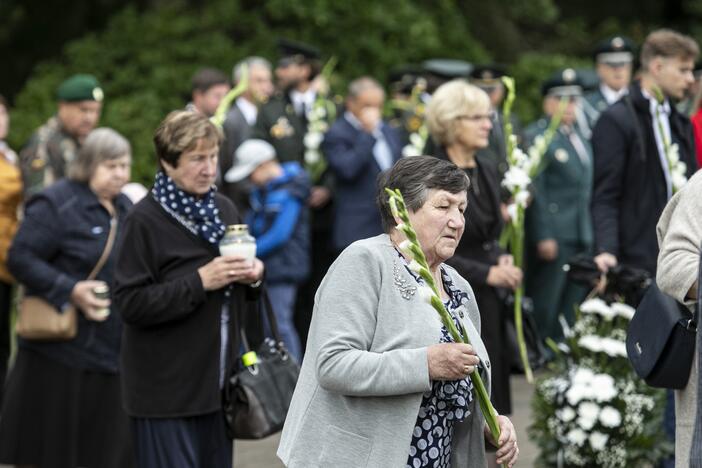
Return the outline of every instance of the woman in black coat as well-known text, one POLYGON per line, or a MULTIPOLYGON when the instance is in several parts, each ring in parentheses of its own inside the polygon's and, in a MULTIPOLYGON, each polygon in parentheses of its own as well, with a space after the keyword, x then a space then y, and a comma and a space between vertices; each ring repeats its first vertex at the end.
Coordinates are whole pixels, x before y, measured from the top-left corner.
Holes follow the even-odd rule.
POLYGON ((516 289, 522 279, 522 271, 513 265, 512 256, 503 254, 497 242, 503 227, 503 220, 500 202, 500 178, 495 162, 476 153, 487 146, 492 123, 489 98, 485 92, 474 86, 456 79, 441 86, 435 92, 427 109, 427 123, 432 137, 437 146, 435 156, 449 160, 467 172, 471 183, 468 193, 468 206, 466 212, 466 227, 460 243, 453 257, 448 262, 472 285, 481 315, 482 336, 492 363, 493 392, 491 399, 499 414, 511 414, 510 375, 509 351, 507 346, 506 329, 507 314, 499 289, 516 289))
POLYGON ((128 419, 122 407, 119 361, 122 322, 116 310, 109 311, 110 301, 95 295, 95 287, 112 287, 116 251, 109 248, 112 228, 117 239, 122 235, 122 223, 132 203, 120 191, 130 178, 131 150, 126 138, 106 127, 90 132, 69 169, 69 177, 55 183, 29 200, 25 208, 25 215, 9 252, 8 266, 12 274, 25 288, 25 295, 39 298, 64 313, 69 305, 77 309, 77 334, 73 339, 47 341, 19 338, 16 361, 9 375, 0 420, 0 463, 53 468, 74 468, 78 466, 92 468, 122 468, 134 465, 128 419), (87 279, 106 249, 110 254, 93 279, 87 279))
POLYGON ((156 131, 154 139, 160 168, 150 194, 137 204, 126 219, 123 239, 115 272, 115 299, 125 323, 122 357, 126 409, 131 418, 138 465, 151 468, 186 466, 228 468, 232 465, 232 443, 226 437, 221 406, 221 390, 235 354, 237 337, 233 330, 234 316, 245 310, 247 297, 255 298, 254 289, 261 283, 264 263, 237 256, 220 256, 218 246, 227 225, 240 223, 240 218, 234 206, 227 198, 216 193, 214 186, 221 133, 206 117, 192 112, 177 111, 169 114, 156 131))

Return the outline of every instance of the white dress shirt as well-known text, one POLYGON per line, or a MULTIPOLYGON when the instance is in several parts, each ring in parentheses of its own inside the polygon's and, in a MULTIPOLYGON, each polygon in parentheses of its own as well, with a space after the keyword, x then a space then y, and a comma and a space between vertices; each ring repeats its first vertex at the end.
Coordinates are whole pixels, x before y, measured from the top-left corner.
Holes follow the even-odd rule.
POLYGON ((604 98, 608 105, 612 105, 624 96, 628 94, 628 88, 624 87, 617 91, 614 90, 605 84, 601 82, 599 89, 604 98))
POLYGON ((296 90, 292 90, 290 93, 290 97, 296 112, 300 117, 305 114, 311 110, 313 106, 316 96, 314 90, 310 88, 306 92, 302 93, 296 90))
POLYGON ((252 103, 247 99, 241 96, 236 99, 236 104, 239 109, 242 113, 246 121, 250 126, 254 126, 256 122, 257 118, 258 109, 256 105, 252 103))
POLYGON ((668 199, 672 197, 672 182, 669 165, 665 151, 665 147, 663 137, 660 130, 661 127, 669 144, 672 144, 671 132, 669 118, 671 110, 669 101, 666 99, 663 104, 659 104, 655 98, 650 95, 647 91, 642 89, 642 94, 648 99, 654 134, 661 164, 666 181, 667 195, 668 199), (658 109, 660 116, 660 128, 659 126, 656 109, 658 109))

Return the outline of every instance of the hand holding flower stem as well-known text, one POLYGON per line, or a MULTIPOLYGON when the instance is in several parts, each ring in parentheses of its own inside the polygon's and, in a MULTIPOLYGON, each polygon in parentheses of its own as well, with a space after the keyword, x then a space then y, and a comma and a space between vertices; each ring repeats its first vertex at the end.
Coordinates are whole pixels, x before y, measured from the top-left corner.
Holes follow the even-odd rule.
MULTIPOLYGON (((423 252, 415 231, 410 222, 409 215, 400 190, 386 189, 392 214, 395 218, 401 221, 395 228, 404 234, 407 239, 399 244, 400 250, 411 259, 410 267, 419 274, 431 291, 429 302, 439 315, 443 324, 447 328, 455 343, 465 343, 470 344, 468 338, 458 330, 440 298, 440 294, 434 278, 431 273, 425 256, 423 252)), ((499 440, 500 432, 496 411, 493 406, 479 372, 474 372, 469 375, 476 390, 481 410, 490 431, 495 441, 499 440)))

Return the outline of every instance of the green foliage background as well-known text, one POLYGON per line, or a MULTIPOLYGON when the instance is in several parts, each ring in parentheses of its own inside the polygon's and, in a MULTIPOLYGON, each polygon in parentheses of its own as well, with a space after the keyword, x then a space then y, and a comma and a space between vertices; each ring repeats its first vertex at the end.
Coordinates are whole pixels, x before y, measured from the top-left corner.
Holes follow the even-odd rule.
MULTIPOLYGON (((61 80, 75 72, 91 72, 102 82, 106 97, 101 125, 113 127, 131 140, 135 161, 133 179, 149 184, 155 167, 151 138, 155 128, 168 111, 185 106, 192 73, 201 66, 214 66, 229 74, 233 64, 245 56, 254 54, 276 59, 276 38, 285 36, 319 46, 326 57, 334 55, 340 59, 333 85, 339 93, 347 81, 362 74, 369 74, 383 81, 392 67, 404 63, 416 63, 431 57, 461 58, 477 63, 495 60, 509 64, 510 73, 517 79, 518 97, 515 110, 525 125, 540 114, 539 83, 555 70, 565 66, 590 66, 588 53, 594 41, 608 34, 624 31, 640 41, 647 31, 639 21, 624 25, 615 19, 591 23, 579 16, 563 18, 555 0, 474 2, 455 0, 398 0, 341 2, 333 0, 227 0, 166 2, 143 0, 133 3, 108 18, 105 26, 66 43, 61 53, 39 63, 14 101, 10 144, 19 149, 34 130, 55 112, 54 92, 61 80)), ((8 28, 28 16, 15 1, 8 28)), ((702 14, 691 6, 688 10, 692 17, 702 14)))

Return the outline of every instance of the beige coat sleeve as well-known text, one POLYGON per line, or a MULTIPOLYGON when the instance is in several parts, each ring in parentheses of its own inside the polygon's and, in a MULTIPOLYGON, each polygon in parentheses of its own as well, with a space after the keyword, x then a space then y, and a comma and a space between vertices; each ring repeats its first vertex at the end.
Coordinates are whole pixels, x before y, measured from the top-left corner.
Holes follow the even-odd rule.
POLYGON ((660 250, 658 255, 656 281, 661 290, 679 301, 688 304, 695 302, 686 298, 688 292, 697 280, 702 239, 702 171, 695 174, 688 182, 670 201, 664 210, 657 226, 657 233, 660 250))

